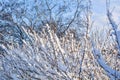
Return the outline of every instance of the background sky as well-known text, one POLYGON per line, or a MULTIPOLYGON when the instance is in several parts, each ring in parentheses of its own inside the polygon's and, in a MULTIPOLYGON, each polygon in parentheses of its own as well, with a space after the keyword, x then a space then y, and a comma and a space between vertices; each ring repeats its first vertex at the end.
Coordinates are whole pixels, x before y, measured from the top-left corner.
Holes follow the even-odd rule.
MULTIPOLYGON (((100 27, 98 28, 103 27, 107 26, 108 20, 107 21, 106 8, 106 0, 92 0, 92 12, 93 10, 92 18, 94 22, 94 26, 96 27, 100 27)), ((113 17, 117 24, 120 24, 120 0, 111 0, 111 4, 110 2, 111 6, 111 11, 113 8, 113 17)))

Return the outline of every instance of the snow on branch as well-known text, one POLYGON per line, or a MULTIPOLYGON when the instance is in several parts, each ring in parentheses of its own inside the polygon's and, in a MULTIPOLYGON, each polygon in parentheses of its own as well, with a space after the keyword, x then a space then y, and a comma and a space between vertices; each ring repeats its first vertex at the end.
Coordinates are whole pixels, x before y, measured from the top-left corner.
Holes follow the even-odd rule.
MULTIPOLYGON (((112 12, 109 11, 109 8, 107 8, 107 16, 110 23, 114 31, 115 39, 117 43, 118 51, 118 53, 119 51, 118 56, 120 56, 120 30, 118 30, 118 26, 112 17, 112 12)), ((108 2, 107 5, 109 5, 108 2)))
POLYGON ((112 79, 110 80, 116 79, 120 79, 120 72, 117 71, 112 69, 112 68, 108 66, 103 58, 101 53, 100 50, 96 49, 95 46, 94 42, 92 40, 92 51, 95 58, 99 64, 107 73, 107 75, 112 79))

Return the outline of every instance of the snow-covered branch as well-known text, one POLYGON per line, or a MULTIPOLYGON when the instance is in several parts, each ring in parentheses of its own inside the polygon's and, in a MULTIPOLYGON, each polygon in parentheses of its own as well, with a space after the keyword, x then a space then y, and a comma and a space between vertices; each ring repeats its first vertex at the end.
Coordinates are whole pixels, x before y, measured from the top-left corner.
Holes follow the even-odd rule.
POLYGON ((111 79, 111 80, 116 79, 120 79, 120 72, 117 71, 112 69, 111 67, 107 65, 103 57, 102 56, 101 52, 99 51, 101 50, 96 49, 95 46, 94 42, 92 40, 91 44, 92 42, 92 51, 95 58, 101 67, 106 71, 108 75, 111 79))
MULTIPOLYGON (((110 12, 109 7, 110 6, 106 6, 108 7, 107 10, 107 16, 110 23, 114 31, 115 39, 117 43, 118 53, 118 58, 120 55, 120 30, 118 30, 118 26, 112 17, 112 12, 110 12)), ((107 5, 111 5, 108 3, 107 3, 107 5)))

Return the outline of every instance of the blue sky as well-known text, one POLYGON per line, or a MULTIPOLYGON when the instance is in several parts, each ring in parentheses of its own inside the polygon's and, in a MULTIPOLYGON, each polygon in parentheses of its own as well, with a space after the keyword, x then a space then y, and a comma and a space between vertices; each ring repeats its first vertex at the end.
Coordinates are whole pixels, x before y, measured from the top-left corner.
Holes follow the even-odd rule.
MULTIPOLYGON (((105 26, 103 27, 107 26, 107 22, 108 22, 106 14, 106 0, 92 0, 92 9, 93 13, 92 18, 94 22, 94 26, 97 27, 102 27, 105 26)), ((120 22, 120 0, 111 0, 111 9, 113 9, 114 7, 113 13, 113 17, 114 19, 117 23, 118 25, 120 22)))

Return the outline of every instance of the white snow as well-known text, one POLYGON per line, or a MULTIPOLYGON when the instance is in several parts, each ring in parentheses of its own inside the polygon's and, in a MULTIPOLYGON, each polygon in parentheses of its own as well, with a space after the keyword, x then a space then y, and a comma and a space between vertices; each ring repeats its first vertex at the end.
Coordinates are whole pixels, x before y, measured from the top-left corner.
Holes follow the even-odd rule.
POLYGON ((92 42, 93 50, 92 50, 95 57, 100 66, 106 71, 108 75, 111 79, 111 80, 116 79, 114 78, 120 79, 120 72, 119 72, 115 70, 114 70, 107 65, 102 56, 102 55, 99 50, 96 49, 95 46, 94 42, 92 42))

